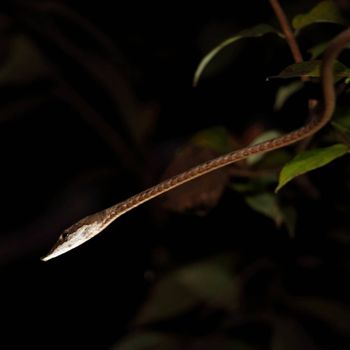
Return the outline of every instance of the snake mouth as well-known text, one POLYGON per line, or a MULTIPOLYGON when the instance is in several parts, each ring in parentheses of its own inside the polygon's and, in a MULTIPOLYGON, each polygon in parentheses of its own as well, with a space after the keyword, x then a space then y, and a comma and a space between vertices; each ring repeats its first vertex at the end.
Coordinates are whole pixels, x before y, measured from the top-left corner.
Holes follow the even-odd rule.
POLYGON ((87 223, 86 217, 84 219, 77 223, 73 225, 62 233, 57 241, 52 248, 49 253, 41 258, 42 261, 47 261, 59 256, 79 246, 92 238, 102 231, 105 225, 99 221, 95 221, 87 223))
POLYGON ((80 242, 76 239, 72 239, 73 237, 72 235, 68 235, 64 232, 59 238, 52 248, 49 252, 48 254, 47 254, 40 259, 43 261, 47 261, 59 256, 75 248, 81 244, 83 243, 81 242, 80 242))
POLYGON ((62 254, 63 254, 69 250, 67 246, 67 249, 64 249, 64 247, 67 242, 65 244, 63 236, 62 234, 57 241, 49 252, 49 253, 42 257, 41 258, 42 261, 47 261, 52 259, 62 254))

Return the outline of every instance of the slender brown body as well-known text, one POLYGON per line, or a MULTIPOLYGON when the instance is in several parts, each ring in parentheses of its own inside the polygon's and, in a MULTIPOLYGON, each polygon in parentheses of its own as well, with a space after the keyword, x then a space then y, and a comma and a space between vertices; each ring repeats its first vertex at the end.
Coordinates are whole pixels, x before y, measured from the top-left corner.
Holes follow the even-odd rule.
POLYGON ((252 155, 268 152, 294 143, 312 135, 322 128, 331 119, 335 106, 335 97, 333 73, 333 65, 335 60, 341 51, 350 41, 350 28, 338 35, 330 44, 323 57, 321 69, 321 75, 324 104, 322 115, 316 116, 305 125, 298 129, 287 134, 259 144, 243 148, 221 156, 201 164, 162 182, 111 207, 97 213, 84 218, 63 232, 58 241, 52 249, 49 254, 41 259, 45 261, 60 255, 80 245, 93 237, 99 233, 107 226, 122 215, 145 202, 196 178, 215 170, 225 166, 244 159, 252 155))

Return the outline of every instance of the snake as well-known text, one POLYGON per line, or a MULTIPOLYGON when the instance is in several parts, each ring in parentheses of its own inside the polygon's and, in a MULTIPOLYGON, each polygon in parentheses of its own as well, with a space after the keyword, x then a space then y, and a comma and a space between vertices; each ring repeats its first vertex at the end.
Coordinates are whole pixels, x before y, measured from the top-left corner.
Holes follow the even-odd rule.
POLYGON ((85 217, 68 228, 62 233, 48 254, 40 259, 46 261, 61 255, 79 246, 97 235, 118 218, 131 210, 152 199, 179 186, 211 172, 231 164, 245 159, 250 156, 265 153, 293 144, 306 138, 314 134, 326 125, 331 118, 334 112, 336 104, 336 96, 334 86, 334 79, 333 68, 335 61, 341 52, 350 42, 350 28, 347 28, 335 37, 329 44, 323 56, 320 68, 320 72, 323 100, 323 105, 322 112, 316 114, 303 126, 295 130, 283 135, 258 144, 248 146, 222 155, 193 167, 188 170, 163 181, 129 198, 103 210, 85 217))

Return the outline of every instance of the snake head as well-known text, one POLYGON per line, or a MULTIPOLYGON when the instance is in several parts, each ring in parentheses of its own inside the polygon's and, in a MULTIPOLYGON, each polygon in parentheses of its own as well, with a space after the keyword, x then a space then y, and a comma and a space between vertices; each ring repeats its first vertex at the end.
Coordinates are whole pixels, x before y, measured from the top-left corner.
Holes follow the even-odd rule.
POLYGON ((107 225, 100 212, 86 217, 82 219, 65 230, 60 236, 58 240, 49 253, 45 256, 40 259, 46 261, 56 257, 65 253, 75 248, 84 243, 96 235, 104 229, 107 225))

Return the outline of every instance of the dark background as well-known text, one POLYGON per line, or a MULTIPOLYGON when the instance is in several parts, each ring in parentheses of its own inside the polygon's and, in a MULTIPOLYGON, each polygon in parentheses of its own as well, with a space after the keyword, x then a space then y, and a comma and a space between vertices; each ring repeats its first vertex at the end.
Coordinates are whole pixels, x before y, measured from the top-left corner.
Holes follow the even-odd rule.
MULTIPOLYGON (((219 2, 198 5, 194 10, 183 4, 132 4, 126 9, 116 2, 56 1, 61 5, 86 19, 109 37, 110 43, 103 45, 75 18, 53 12, 48 1, 0 1, 0 62, 6 63, 14 37, 24 34, 44 57, 47 67, 39 67, 36 79, 26 79, 20 72, 34 72, 33 59, 28 55, 11 73, 16 80, 0 84, 1 213, 0 244, 1 322, 0 349, 30 348, 107 349, 130 330, 130 322, 145 299, 154 278, 158 278, 157 261, 164 250, 174 266, 226 251, 234 252, 249 264, 266 258, 273 263, 273 271, 263 269, 247 290, 247 299, 264 305, 265 290, 275 275, 292 295, 324 296, 342 304, 348 301, 349 289, 347 282, 349 263, 345 258, 348 246, 335 244, 329 235, 338 227, 348 227, 348 213, 336 210, 334 203, 349 207, 346 179, 349 172, 348 159, 341 160, 312 179, 321 193, 317 200, 297 192, 295 202, 300 214, 295 239, 291 241, 285 229, 276 230, 273 222, 250 210, 237 193, 227 190, 217 205, 204 216, 168 213, 161 206, 161 201, 155 201, 125 215, 94 240, 66 255, 45 263, 39 260, 50 248, 62 230, 82 217, 113 204, 157 182, 179 147, 199 129, 222 124, 235 135, 240 135, 253 123, 259 122, 267 128, 292 129, 305 121, 307 93, 301 95, 281 113, 273 113, 273 101, 279 82, 265 80, 267 76, 276 75, 287 65, 293 62, 287 46, 281 39, 268 35, 260 40, 249 39, 231 51, 207 75, 197 89, 192 87, 192 78, 197 65, 205 53, 230 34, 262 22, 277 24, 267 0, 234 2, 233 7, 219 2)), ((308 319, 303 323, 318 347, 328 349, 345 348, 346 337, 321 321, 308 319)), ((282 1, 290 18, 312 7, 317 1, 282 1)), ((257 337, 267 349, 270 330, 257 337)), ((302 49, 310 40, 307 36, 301 40, 302 49)), ((338 32, 337 28, 330 26, 325 31, 338 32)), ((206 325, 203 334, 210 333, 210 326, 206 325)), ((198 324, 192 329, 198 333, 198 324)))

